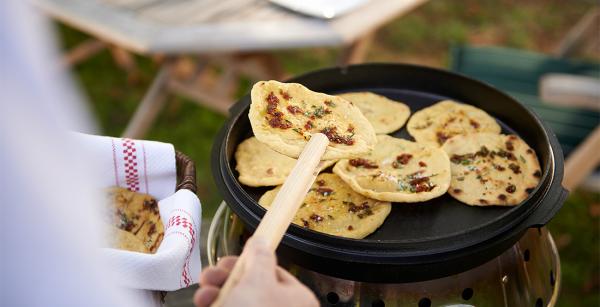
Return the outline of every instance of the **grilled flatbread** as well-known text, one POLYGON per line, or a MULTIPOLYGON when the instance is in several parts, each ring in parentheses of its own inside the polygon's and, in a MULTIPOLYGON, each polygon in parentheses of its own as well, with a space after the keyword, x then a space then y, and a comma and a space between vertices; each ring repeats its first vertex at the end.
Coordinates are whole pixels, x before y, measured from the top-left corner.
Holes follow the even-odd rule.
MULTIPOLYGON (((111 207, 112 219, 111 224, 119 229, 129 233, 140 241, 151 254, 157 250, 164 235, 163 225, 160 216, 157 202, 152 196, 145 194, 133 192, 127 189, 118 187, 108 188, 108 196, 111 207)), ((115 247, 126 246, 133 246, 132 240, 128 239, 129 236, 121 233, 117 233, 117 241, 115 247)))
POLYGON ((459 135, 447 140, 443 148, 451 159, 452 180, 448 191, 451 196, 466 204, 476 206, 486 206, 490 205, 511 206, 520 204, 536 187, 540 181, 541 171, 539 163, 535 153, 523 140, 514 135, 501 135, 493 133, 477 133, 468 135, 459 135))
POLYGON ((118 228, 114 226, 110 226, 110 233, 111 245, 118 249, 136 252, 145 253, 150 253, 150 252, 143 242, 133 234, 124 230, 118 228))
MULTIPOLYGON (((254 136, 241 142, 236 149, 235 157, 236 159, 236 169, 239 174, 239 181, 243 184, 254 187, 265 186, 274 186, 283 184, 285 180, 295 165, 297 160, 279 153, 257 140, 254 136)), ((326 160, 321 162, 320 167, 320 171, 334 164, 337 160, 326 160)))
POLYGON ((401 128, 406 122, 410 115, 410 108, 406 105, 400 102, 389 99, 384 96, 379 95, 369 92, 357 92, 337 95, 355 104, 372 125, 376 134, 384 134, 391 133, 401 128))
POLYGON ((447 191, 450 181, 450 162, 444 151, 439 148, 385 135, 378 135, 378 142, 375 148, 370 154, 354 159, 343 159, 336 164, 333 171, 337 174, 357 192, 367 197, 384 201, 401 202, 422 202, 442 195, 447 191))
MULTIPOLYGON (((369 199, 355 192, 335 174, 327 173, 322 173, 317 178, 295 216, 293 222, 298 225, 313 230, 333 235, 350 238, 361 239, 372 233, 380 226, 391 211, 391 203, 369 199)), ((259 199, 259 204, 268 209, 282 186, 280 186, 266 193, 259 199)))
POLYGON ((154 253, 158 248, 164 236, 164 231, 162 222, 158 214, 153 214, 148 216, 148 218, 137 233, 136 236, 144 245, 148 249, 150 253, 154 253))
POLYGON ((254 85, 251 92, 252 103, 250 107, 249 116, 253 131, 257 139, 274 150, 297 159, 312 134, 319 132, 324 133, 330 141, 322 160, 327 160, 352 157, 367 153, 372 149, 376 141, 375 134, 372 126, 356 106, 342 98, 314 92, 299 84, 293 83, 282 83, 275 81, 261 81, 254 85))
POLYGON ((407 124, 407 129, 410 135, 419 143, 441 147, 448 138, 458 135, 481 132, 500 133, 502 129, 495 120, 484 111, 470 105, 458 103, 450 100, 445 100, 417 112, 411 117, 407 124))

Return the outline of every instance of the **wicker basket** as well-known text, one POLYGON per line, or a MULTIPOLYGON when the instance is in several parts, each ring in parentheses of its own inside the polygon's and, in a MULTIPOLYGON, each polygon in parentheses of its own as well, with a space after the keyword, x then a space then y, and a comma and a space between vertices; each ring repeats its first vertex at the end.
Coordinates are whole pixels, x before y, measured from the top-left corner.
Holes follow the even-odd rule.
POLYGON ((177 179, 176 190, 187 189, 195 193, 196 193, 197 189, 196 182, 196 173, 194 161, 182 153, 176 150, 176 163, 177 179))

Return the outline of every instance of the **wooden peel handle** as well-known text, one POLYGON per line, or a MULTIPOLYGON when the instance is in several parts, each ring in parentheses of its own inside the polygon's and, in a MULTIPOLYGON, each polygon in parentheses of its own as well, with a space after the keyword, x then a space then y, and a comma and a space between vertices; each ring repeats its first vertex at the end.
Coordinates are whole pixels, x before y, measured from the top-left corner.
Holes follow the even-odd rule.
MULTIPOLYGON (((306 195, 312 185, 318 174, 318 166, 321 159, 329 142, 327 137, 324 134, 318 133, 313 135, 305 147, 294 167, 276 196, 270 208, 264 216, 253 235, 251 239, 258 238, 266 242, 269 248, 274 252, 284 235, 306 195)), ((236 285, 244 272, 245 254, 243 250, 224 285, 221 289, 218 297, 212 305, 214 307, 219 307, 223 305, 224 299, 235 285, 236 285)))

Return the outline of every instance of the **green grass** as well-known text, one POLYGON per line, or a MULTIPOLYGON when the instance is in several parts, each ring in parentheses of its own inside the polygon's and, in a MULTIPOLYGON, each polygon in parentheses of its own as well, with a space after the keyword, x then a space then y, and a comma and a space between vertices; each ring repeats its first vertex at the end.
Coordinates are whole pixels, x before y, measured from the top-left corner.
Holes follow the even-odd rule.
POLYGON ((559 247, 562 269, 562 288, 559 306, 600 306, 600 295, 598 294, 600 282, 600 241, 599 237, 600 223, 600 218, 591 213, 591 206, 600 206, 600 195, 593 193, 579 191, 571 194, 561 210, 549 225, 551 231, 559 247))
MULTIPOLYGON (((591 1, 566 1, 502 0, 438 0, 431 1, 407 15, 392 21, 378 32, 367 58, 368 61, 408 62, 442 67, 447 65, 449 46, 458 43, 501 45, 543 52, 550 52, 573 24, 591 7, 591 1)), ((600 306, 599 286, 600 282, 600 239, 599 218, 590 213, 600 202, 597 194, 578 192, 571 195, 563 208, 549 226, 560 247, 563 271, 562 291, 559 306, 600 306)), ((89 101, 103 134, 114 136, 120 135, 156 72, 158 64, 147 58, 136 57, 140 74, 134 82, 121 70, 117 68, 108 52, 103 52, 74 68, 75 77, 89 101)), ((179 150, 190 156, 196 163, 200 198, 203 204, 204 216, 211 216, 221 199, 213 182, 210 169, 210 152, 213 140, 225 118, 180 97, 171 97, 167 107, 161 114, 146 138, 171 143, 179 150)), ((336 48, 311 48, 298 50, 280 51, 275 53, 286 71, 293 75, 323 67, 333 65, 340 50, 336 48)), ((62 25, 59 29, 64 48, 70 48, 89 37, 62 25)), ((251 80, 242 80, 243 85, 238 90, 238 97, 246 93, 251 84, 251 80)), ((598 54, 583 54, 587 57, 600 58, 598 54)))

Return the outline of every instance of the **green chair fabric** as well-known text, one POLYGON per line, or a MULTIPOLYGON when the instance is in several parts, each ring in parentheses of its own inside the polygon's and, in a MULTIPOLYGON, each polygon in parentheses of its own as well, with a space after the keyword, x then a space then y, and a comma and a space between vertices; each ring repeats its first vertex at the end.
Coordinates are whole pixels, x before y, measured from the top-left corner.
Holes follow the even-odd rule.
POLYGON ((551 105, 541 101, 538 96, 539 81, 542 76, 549 73, 563 73, 595 77, 600 79, 600 64, 552 57, 542 54, 506 48, 491 47, 454 46, 451 51, 451 59, 450 68, 454 71, 490 84, 510 95, 528 107, 550 126, 560 142, 566 157, 600 123, 599 113, 589 110, 551 105))

